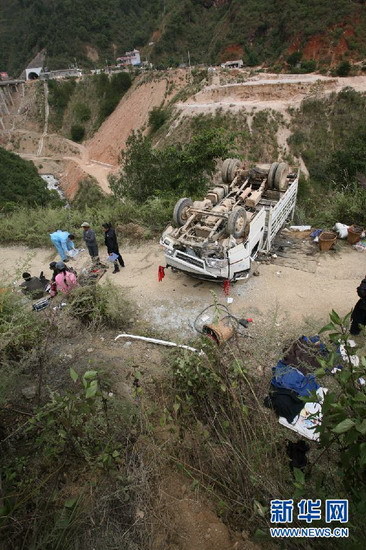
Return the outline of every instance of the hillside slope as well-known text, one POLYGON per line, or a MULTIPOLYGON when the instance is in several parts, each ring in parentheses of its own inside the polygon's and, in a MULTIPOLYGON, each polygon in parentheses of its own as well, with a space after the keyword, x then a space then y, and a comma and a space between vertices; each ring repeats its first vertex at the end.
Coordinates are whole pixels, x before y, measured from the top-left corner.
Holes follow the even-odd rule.
POLYGON ((49 68, 58 68, 76 62, 91 66, 114 62, 115 58, 126 50, 136 47, 142 49, 143 58, 165 66, 187 63, 189 56, 192 63, 215 63, 240 57, 249 65, 282 62, 293 52, 299 52, 303 59, 315 59, 328 66, 345 56, 356 61, 366 55, 366 9, 364 0, 306 0, 202 0, 133 0, 106 0, 102 3, 94 0, 2 0, 0 16, 0 68, 15 75, 21 71, 36 52, 43 48, 47 48, 49 68))

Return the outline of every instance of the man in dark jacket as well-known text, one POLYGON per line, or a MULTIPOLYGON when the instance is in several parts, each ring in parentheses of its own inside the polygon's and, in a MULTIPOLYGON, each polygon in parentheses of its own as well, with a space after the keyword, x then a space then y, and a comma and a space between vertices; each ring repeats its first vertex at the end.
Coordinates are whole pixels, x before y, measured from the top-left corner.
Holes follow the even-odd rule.
POLYGON ((351 315, 351 322, 352 320, 350 331, 351 335, 358 335, 361 331, 360 325, 366 326, 366 278, 362 280, 360 285, 357 289, 357 293, 360 299, 359 299, 354 308, 351 315))
POLYGON ((39 278, 37 277, 32 277, 30 273, 25 272, 22 276, 24 281, 20 286, 22 293, 26 295, 30 298, 34 300, 42 298, 44 295, 45 290, 49 282, 44 276, 43 271, 42 271, 39 278))
POLYGON ((98 246, 95 233, 90 227, 89 222, 82 222, 81 226, 84 232, 83 237, 89 252, 90 257, 92 258, 93 262, 98 263, 99 261, 99 255, 98 246))
POLYGON ((125 267, 124 261, 119 251, 119 249, 115 230, 112 227, 110 223, 103 223, 102 226, 105 232, 105 243, 109 255, 114 254, 118 256, 114 263, 114 269, 113 273, 116 273, 120 271, 119 266, 125 267))

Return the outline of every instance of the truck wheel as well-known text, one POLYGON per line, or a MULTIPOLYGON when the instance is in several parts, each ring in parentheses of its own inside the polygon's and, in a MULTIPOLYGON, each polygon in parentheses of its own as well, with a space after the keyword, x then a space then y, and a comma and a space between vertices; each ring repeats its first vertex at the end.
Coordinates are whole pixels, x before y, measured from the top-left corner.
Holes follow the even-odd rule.
POLYGON ((230 183, 234 180, 236 170, 241 166, 241 163, 239 159, 233 159, 229 158, 224 161, 222 167, 221 173, 222 175, 222 179, 224 183, 230 183))
POLYGON ((268 185, 268 189, 273 189, 274 187, 274 179, 275 173, 279 164, 278 162, 275 162, 271 164, 270 169, 268 173, 267 181, 268 185))
POLYGON ((189 216, 188 209, 193 206, 193 201, 189 198, 180 198, 177 202, 174 208, 173 214, 173 218, 174 224, 178 227, 183 226, 186 222, 189 216))
POLYGON ((275 172, 274 179, 274 188, 281 192, 285 192, 287 190, 288 186, 288 182, 287 177, 289 173, 289 167, 287 163, 283 162, 280 162, 275 172))
POLYGON ((241 162, 239 159, 232 159, 231 163, 229 166, 227 174, 230 183, 234 180, 236 173, 236 171, 240 168, 242 163, 241 162))
POLYGON ((236 208, 229 214, 227 222, 227 233, 235 238, 239 238, 243 236, 245 232, 247 224, 247 213, 244 207, 241 207, 236 208))

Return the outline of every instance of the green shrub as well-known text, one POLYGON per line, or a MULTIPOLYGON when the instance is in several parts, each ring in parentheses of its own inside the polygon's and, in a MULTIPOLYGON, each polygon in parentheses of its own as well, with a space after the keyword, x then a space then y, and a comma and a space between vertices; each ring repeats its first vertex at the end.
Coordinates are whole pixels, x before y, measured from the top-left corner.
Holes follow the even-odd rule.
POLYGON ((109 282, 104 284, 91 284, 81 287, 76 288, 70 295, 69 304, 69 311, 71 315, 87 325, 92 325, 98 328, 102 326, 114 329, 123 330, 129 326, 131 316, 133 312, 132 306, 125 296, 122 290, 109 282))
POLYGON ((71 128, 71 139, 76 142, 81 142, 83 139, 85 135, 85 129, 83 126, 79 125, 73 125, 71 128))
POLYGON ((345 60, 341 62, 340 62, 336 69, 336 75, 342 77, 348 76, 351 70, 351 65, 349 61, 345 60))
POLYGON ((162 107, 154 107, 149 113, 149 120, 148 118, 149 125, 152 131, 155 132, 166 122, 169 116, 168 111, 162 107))
POLYGON ((31 305, 31 301, 23 295, 14 294, 11 290, 5 287, 0 289, 0 358, 3 362, 10 360, 14 361, 19 358, 42 340, 46 329, 43 320, 37 313, 32 311, 31 305))
POLYGON ((302 52, 300 51, 295 51, 287 57, 287 63, 292 67, 294 67, 301 61, 302 57, 302 52))
POLYGON ((314 72, 316 70, 317 66, 317 64, 315 60, 303 60, 302 62, 301 60, 300 68, 301 72, 306 73, 314 72))

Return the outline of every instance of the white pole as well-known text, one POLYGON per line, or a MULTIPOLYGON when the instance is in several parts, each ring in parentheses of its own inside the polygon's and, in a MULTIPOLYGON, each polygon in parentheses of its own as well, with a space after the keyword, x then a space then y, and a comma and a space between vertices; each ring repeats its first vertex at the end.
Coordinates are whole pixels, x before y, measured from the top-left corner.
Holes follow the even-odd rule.
POLYGON ((139 340, 166 346, 171 347, 176 347, 188 350, 199 354, 200 355, 204 355, 204 351, 185 345, 178 344, 173 342, 157 339, 135 335, 123 333, 118 335, 115 339, 115 341, 121 338, 125 338, 139 340))

